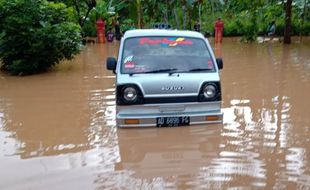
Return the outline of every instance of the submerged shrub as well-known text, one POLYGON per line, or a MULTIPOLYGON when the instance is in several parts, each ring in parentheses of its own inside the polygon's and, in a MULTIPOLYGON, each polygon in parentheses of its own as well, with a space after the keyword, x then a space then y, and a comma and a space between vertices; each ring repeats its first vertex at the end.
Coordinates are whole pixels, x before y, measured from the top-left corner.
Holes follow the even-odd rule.
POLYGON ((80 28, 77 24, 70 22, 71 18, 68 10, 64 4, 60 3, 47 2, 46 0, 0 0, 0 26, 1 30, 0 35, 0 55, 1 61, 0 65, 2 70, 14 75, 28 75, 46 71, 48 69, 52 66, 59 63, 62 59, 70 59, 79 52, 81 43, 80 28))

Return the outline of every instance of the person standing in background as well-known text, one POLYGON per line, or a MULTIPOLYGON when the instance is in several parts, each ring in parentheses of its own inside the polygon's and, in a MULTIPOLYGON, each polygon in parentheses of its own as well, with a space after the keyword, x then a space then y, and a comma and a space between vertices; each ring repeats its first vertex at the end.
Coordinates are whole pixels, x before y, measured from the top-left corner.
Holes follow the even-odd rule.
POLYGON ((222 43, 223 32, 224 28, 224 24, 222 20, 220 19, 222 18, 218 18, 214 25, 215 29, 215 43, 222 43))
POLYGON ((270 39, 272 40, 275 34, 276 30, 275 20, 274 22, 273 20, 268 28, 267 33, 268 37, 272 38, 270 39))
POLYGON ((116 40, 120 41, 122 34, 121 33, 119 21, 116 21, 115 26, 115 36, 116 40))
POLYGON ((112 28, 110 28, 107 34, 107 41, 111 43, 112 41, 113 43, 114 38, 114 34, 112 30, 112 28))
POLYGON ((198 22, 196 22, 194 26, 194 30, 198 32, 200 32, 200 23, 198 22))

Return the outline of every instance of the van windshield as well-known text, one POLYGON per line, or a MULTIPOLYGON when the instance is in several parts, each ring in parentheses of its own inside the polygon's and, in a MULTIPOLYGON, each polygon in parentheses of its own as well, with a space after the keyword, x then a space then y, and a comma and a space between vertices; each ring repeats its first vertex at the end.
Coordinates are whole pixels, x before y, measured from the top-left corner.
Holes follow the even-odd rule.
POLYGON ((191 72, 215 72, 215 67, 212 58, 208 49, 206 43, 203 39, 183 37, 136 37, 132 38, 126 39, 124 43, 123 54, 121 64, 121 73, 126 74, 153 73, 160 73, 167 72, 165 73, 176 72, 184 73, 191 72))

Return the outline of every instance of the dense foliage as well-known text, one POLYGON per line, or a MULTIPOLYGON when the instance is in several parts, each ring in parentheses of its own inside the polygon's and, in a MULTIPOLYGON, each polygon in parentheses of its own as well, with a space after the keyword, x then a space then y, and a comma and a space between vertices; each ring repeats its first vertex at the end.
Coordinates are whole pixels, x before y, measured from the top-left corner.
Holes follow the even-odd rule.
POLYGON ((79 26, 72 21, 72 10, 66 8, 66 5, 62 3, 47 2, 46 0, 0 0, 0 26, 1 30, 0 34, 0 57, 2 61, 0 68, 14 75, 25 75, 37 73, 45 71, 52 66, 64 59, 70 59, 79 52, 81 39, 80 34, 81 31, 79 26))
MULTIPOLYGON (((110 28, 111 24, 111 19, 119 19, 124 31, 133 22, 137 28, 150 28, 154 22, 170 23, 174 28, 181 29, 193 29, 194 22, 201 22, 202 33, 211 35, 214 31, 214 21, 220 16, 225 24, 224 36, 242 36, 247 40, 256 39, 256 35, 265 35, 269 24, 274 20, 276 24, 276 35, 283 35, 285 24, 285 1, 281 0, 231 0, 227 1, 223 0, 96 0, 97 4, 94 10, 91 11, 89 19, 84 24, 89 26, 84 28, 87 35, 95 35, 95 28, 94 24, 97 17, 95 11, 104 10, 107 12, 111 8, 115 9, 115 14, 107 14, 104 16, 110 28)), ((294 0, 292 5, 292 35, 310 35, 310 27, 309 0, 294 0)))

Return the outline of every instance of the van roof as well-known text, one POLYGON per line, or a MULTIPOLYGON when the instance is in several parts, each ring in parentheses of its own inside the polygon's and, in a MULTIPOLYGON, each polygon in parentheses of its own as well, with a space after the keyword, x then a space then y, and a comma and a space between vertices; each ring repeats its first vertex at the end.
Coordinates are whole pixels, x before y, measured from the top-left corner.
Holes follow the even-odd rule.
POLYGON ((136 29, 134 30, 130 30, 125 32, 124 38, 136 37, 151 36, 174 36, 191 37, 200 38, 204 38, 204 37, 201 33, 194 31, 176 30, 155 29, 136 29))

